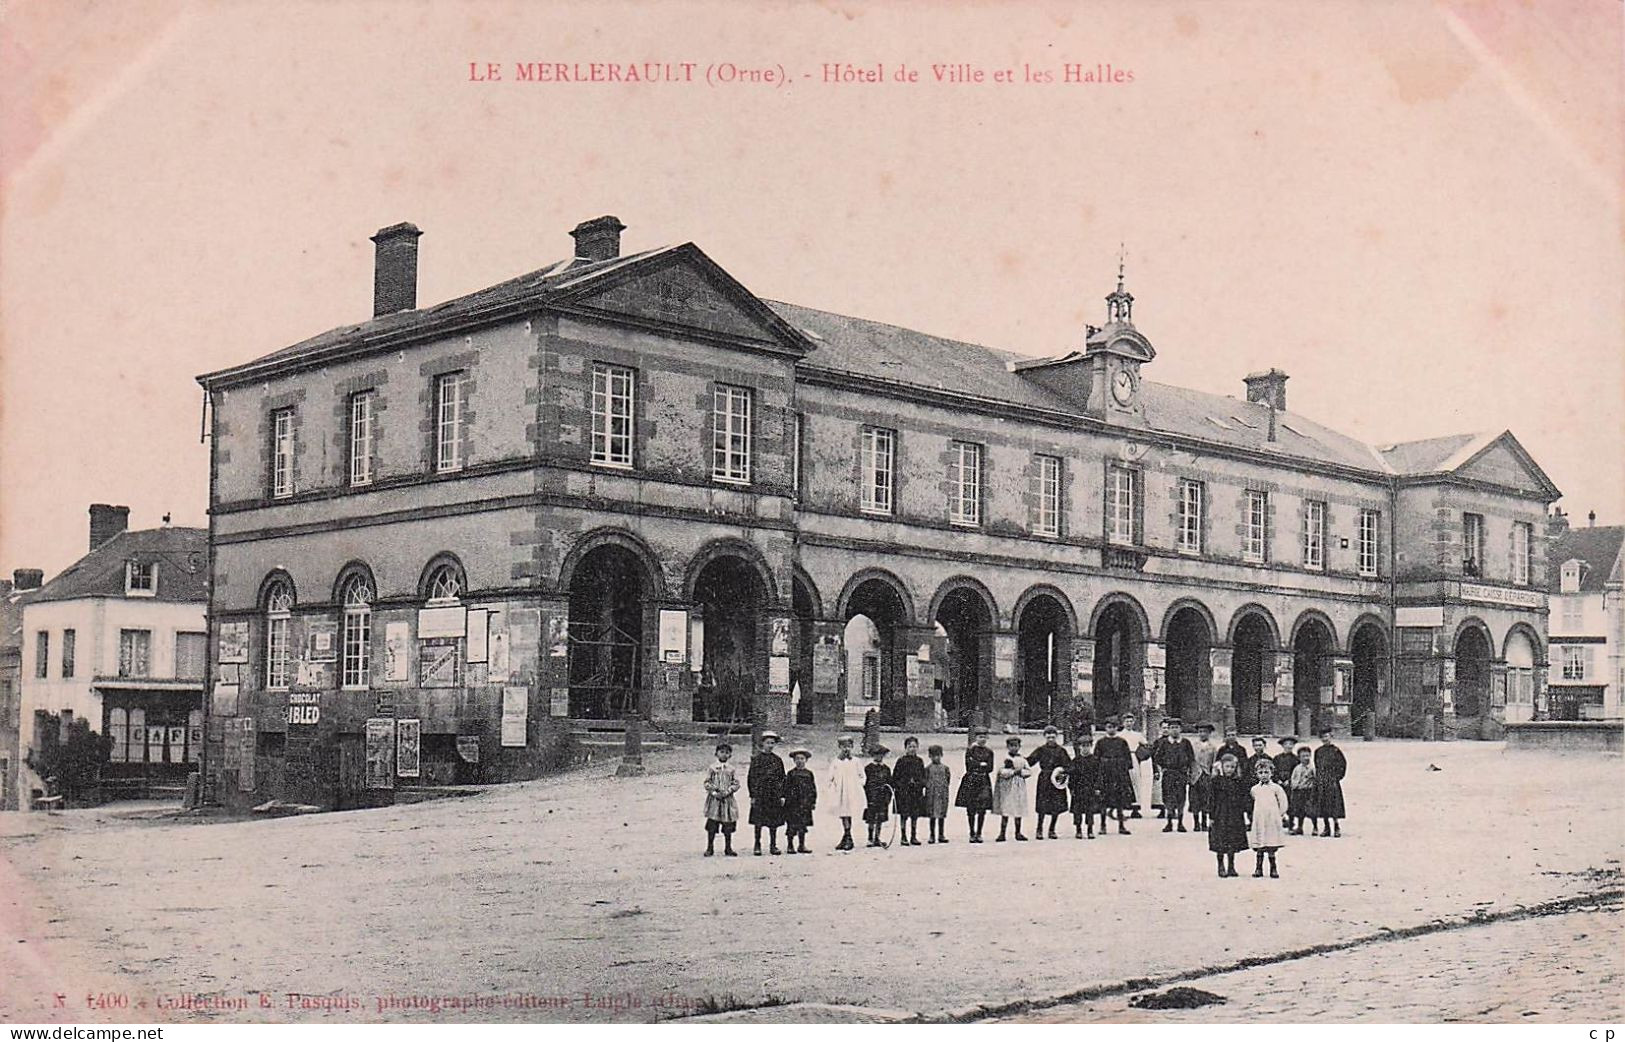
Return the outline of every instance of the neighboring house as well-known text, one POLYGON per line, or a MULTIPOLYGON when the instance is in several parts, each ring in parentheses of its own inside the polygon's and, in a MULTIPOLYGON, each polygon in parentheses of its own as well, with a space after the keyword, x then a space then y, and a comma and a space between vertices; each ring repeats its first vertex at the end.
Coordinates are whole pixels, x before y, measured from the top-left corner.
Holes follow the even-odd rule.
MULTIPOLYGON (((1289 410, 1286 374, 1274 368, 1237 381, 1235 397, 1154 383, 1155 349, 1133 321, 1133 298, 1118 280, 1101 327, 1085 327, 1057 358, 1034 358, 755 296, 692 243, 623 255, 615 217, 579 224, 572 258, 443 304, 417 308, 418 228, 401 224, 377 232, 373 317, 200 378, 210 405, 214 655, 208 766, 211 795, 237 805, 276 797, 334 805, 391 799, 394 787, 454 776, 493 781, 536 773, 557 736, 641 715, 671 729, 858 723, 871 709, 892 726, 1036 725, 1082 712, 1215 722, 1262 734, 1374 726, 1384 734, 1499 736, 1509 694, 1542 691, 1546 633, 1545 509, 1560 493, 1509 431, 1375 447, 1289 410)), ((1349 385, 1395 377, 1350 370, 1349 385)))
POLYGON ((35 569, 16 569, 11 580, 0 580, 0 810, 15 810, 18 805, 20 705, 23 642, 22 633, 22 609, 42 584, 42 571, 35 569))
MULTIPOLYGON (((111 752, 102 772, 105 789, 128 792, 179 791, 201 758, 203 730, 202 701, 206 666, 207 532, 203 529, 171 527, 127 532, 128 507, 92 505, 90 552, 36 591, 22 610, 21 746, 23 762, 72 716, 87 719, 92 730, 111 739, 111 752)), ((26 787, 42 787, 41 779, 25 768, 26 787)))
POLYGON ((1625 677, 1625 563, 1625 526, 1594 526, 1594 513, 1589 528, 1568 528, 1566 518, 1554 518, 1555 537, 1550 544, 1548 558, 1551 661, 1548 717, 1560 720, 1621 719, 1625 677))

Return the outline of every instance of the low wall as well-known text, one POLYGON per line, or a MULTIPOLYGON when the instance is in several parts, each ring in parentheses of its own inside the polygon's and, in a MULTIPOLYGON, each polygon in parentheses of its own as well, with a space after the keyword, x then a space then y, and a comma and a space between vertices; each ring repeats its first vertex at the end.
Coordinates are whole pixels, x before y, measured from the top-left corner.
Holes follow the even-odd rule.
POLYGON ((1534 750, 1620 753, 1625 750, 1625 721, 1538 721, 1510 722, 1505 724, 1505 742, 1507 750, 1534 750))

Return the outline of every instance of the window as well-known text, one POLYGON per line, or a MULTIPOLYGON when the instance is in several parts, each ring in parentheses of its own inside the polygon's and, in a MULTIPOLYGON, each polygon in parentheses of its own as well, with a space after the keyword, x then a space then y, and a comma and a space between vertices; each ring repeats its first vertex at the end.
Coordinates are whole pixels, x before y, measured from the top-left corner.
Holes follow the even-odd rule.
POLYGON ((126 562, 126 594, 132 596, 154 596, 156 591, 156 576, 157 566, 156 562, 139 562, 134 560, 126 562))
POLYGON ((76 629, 65 629, 63 632, 61 674, 64 679, 74 677, 75 673, 76 641, 76 629))
POLYGON ((950 443, 949 489, 949 519, 951 523, 974 526, 980 524, 981 479, 982 475, 981 458, 982 447, 977 444, 955 441, 950 443))
POLYGON ((1137 541, 1137 473, 1129 468, 1113 465, 1108 467, 1107 482, 1107 535, 1111 543, 1122 545, 1134 545, 1137 541))
POLYGON ((1579 594, 1563 598, 1562 624, 1566 633, 1578 633, 1584 629, 1584 600, 1579 594))
POLYGON ((295 490, 293 466, 295 451, 294 411, 290 408, 276 409, 271 415, 272 443, 271 489, 273 497, 280 498, 293 495, 295 490))
POLYGON ((862 433, 862 509, 867 512, 889 514, 893 511, 895 434, 891 429, 865 427, 862 433))
POLYGON ((1359 513, 1359 525, 1357 537, 1357 566, 1360 576, 1373 577, 1379 574, 1380 512, 1372 509, 1361 509, 1359 513))
POLYGON ((1532 526, 1526 522, 1515 522, 1512 527, 1511 559, 1513 582, 1517 585, 1528 585, 1531 579, 1532 565, 1532 526))
POLYGON ((596 363, 593 368, 591 463, 607 466, 629 468, 634 464, 634 414, 635 374, 633 369, 596 363))
POLYGON ((1062 471, 1062 461, 1057 457, 1045 455, 1037 455, 1036 492, 1032 526, 1034 534, 1053 537, 1060 535, 1062 471))
POLYGON ((1182 478, 1178 485, 1176 546, 1179 552, 1187 554, 1201 554, 1203 549, 1203 537, 1204 486, 1201 482, 1182 478))
POLYGON ((268 589, 265 600, 266 620, 266 688, 271 689, 284 689, 289 686, 290 674, 290 627, 294 596, 292 590, 287 583, 278 580, 268 589))
POLYGON ((439 375, 435 383, 436 419, 436 473, 444 473, 462 470, 465 460, 465 434, 467 377, 463 370, 439 375))
POLYGON ((353 487, 370 484, 373 477, 373 419, 374 392, 369 390, 352 395, 350 401, 350 447, 349 482, 353 487))
POLYGON ((1512 705, 1533 705, 1533 668, 1511 667, 1508 671, 1508 685, 1507 704, 1512 705))
POLYGON ((464 589, 463 573, 458 565, 449 560, 436 566, 430 574, 425 589, 427 601, 432 604, 452 604, 458 601, 464 589))
POLYGON ((1304 502, 1303 560, 1304 566, 1309 569, 1323 570, 1325 566, 1326 502, 1317 500, 1308 500, 1304 502))
POLYGON ((344 688, 366 688, 369 682, 370 608, 373 597, 373 590, 369 580, 356 574, 345 581, 341 598, 344 610, 341 646, 341 683, 344 688))
POLYGON ((1242 546, 1244 560, 1262 563, 1268 560, 1268 492, 1247 489, 1244 500, 1242 546))
POLYGON ((151 630, 122 629, 120 632, 119 677, 132 678, 146 677, 150 675, 150 658, 151 630))
POLYGON ((863 696, 867 701, 877 703, 881 699, 880 682, 880 655, 870 652, 865 652, 862 659, 862 675, 861 679, 863 696))
POLYGON ((1463 513, 1463 574, 1470 577, 1481 577, 1484 573, 1484 519, 1482 515, 1473 513, 1463 513))
POLYGON ((752 395, 750 389, 719 384, 715 389, 713 403, 713 477, 719 481, 734 483, 749 483, 751 476, 751 447, 752 395))
POLYGON ((1579 592, 1582 563, 1578 560, 1572 559, 1561 565, 1560 584, 1560 592, 1564 594, 1571 594, 1579 592))
POLYGON ((1565 681, 1582 681, 1586 678, 1591 648, 1587 646, 1568 645, 1563 647, 1562 676, 1565 681))
POLYGON ((207 661, 207 641, 206 634, 201 632, 178 632, 175 636, 175 677, 179 679, 202 680, 205 676, 207 661))
POLYGON ((797 413, 793 415, 792 424, 792 496, 799 498, 801 491, 803 420, 801 414, 797 413))
POLYGON ((37 631, 36 636, 36 653, 35 674, 36 678, 48 678, 49 651, 49 631, 37 631))

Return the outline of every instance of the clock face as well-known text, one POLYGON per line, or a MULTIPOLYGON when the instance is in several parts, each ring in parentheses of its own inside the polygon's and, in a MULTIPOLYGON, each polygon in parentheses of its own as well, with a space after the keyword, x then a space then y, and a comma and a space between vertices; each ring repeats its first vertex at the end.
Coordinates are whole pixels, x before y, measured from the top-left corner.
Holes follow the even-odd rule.
POLYGON ((1120 405, 1127 405, 1133 397, 1134 385, 1132 376, 1126 370, 1119 370, 1113 375, 1112 388, 1113 396, 1120 405))

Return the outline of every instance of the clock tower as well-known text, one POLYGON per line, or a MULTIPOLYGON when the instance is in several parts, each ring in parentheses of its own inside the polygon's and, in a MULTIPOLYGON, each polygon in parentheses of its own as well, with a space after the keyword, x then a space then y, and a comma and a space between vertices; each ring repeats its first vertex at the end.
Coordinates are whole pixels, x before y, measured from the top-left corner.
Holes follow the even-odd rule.
POLYGON ((1016 372, 1078 403, 1086 414, 1097 419, 1143 425, 1144 415, 1140 392, 1140 367, 1155 358, 1154 348, 1132 323, 1133 296, 1125 289, 1124 266, 1121 258, 1116 289, 1106 297, 1107 321, 1103 327, 1087 326, 1084 348, 1059 357, 1015 365, 1016 372))

